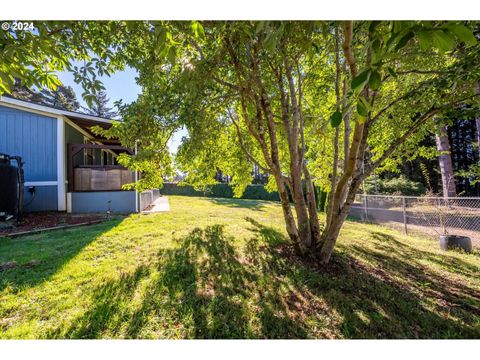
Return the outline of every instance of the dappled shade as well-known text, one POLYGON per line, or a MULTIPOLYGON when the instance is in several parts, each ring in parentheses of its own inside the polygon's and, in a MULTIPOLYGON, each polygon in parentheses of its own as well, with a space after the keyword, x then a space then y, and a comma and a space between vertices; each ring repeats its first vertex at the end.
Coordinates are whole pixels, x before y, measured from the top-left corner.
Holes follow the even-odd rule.
MULTIPOLYGON (((91 308, 71 323, 71 327, 61 336, 77 338, 97 338, 106 332, 113 334, 123 329, 126 337, 253 338, 309 338, 313 337, 386 338, 479 337, 480 331, 474 319, 479 316, 480 294, 464 285, 441 278, 420 265, 417 259, 436 255, 418 251, 396 240, 394 236, 377 232, 372 233, 378 247, 386 247, 390 255, 384 255, 356 246, 348 248, 378 265, 369 265, 348 254, 345 246, 337 253, 328 267, 319 267, 314 263, 306 263, 295 255, 287 244, 285 235, 248 217, 254 235, 241 250, 235 246, 235 239, 227 235, 221 225, 213 225, 203 229, 196 228, 186 236, 177 240, 177 248, 160 251, 154 267, 139 267, 133 272, 95 289, 91 308), (143 294, 141 304, 134 310, 124 305, 133 302, 139 291, 143 294), (428 308, 422 302, 422 293, 428 295, 437 311, 428 308), (150 333, 156 327, 161 333, 150 333)), ((450 264, 470 276, 477 270, 457 260, 450 264)), ((448 257, 434 261, 448 262, 448 257)))

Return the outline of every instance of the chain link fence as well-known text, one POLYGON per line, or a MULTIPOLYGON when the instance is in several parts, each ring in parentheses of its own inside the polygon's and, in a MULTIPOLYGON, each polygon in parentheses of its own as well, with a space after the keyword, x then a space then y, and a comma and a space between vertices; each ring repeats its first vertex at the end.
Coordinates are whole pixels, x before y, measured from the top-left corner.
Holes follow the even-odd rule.
POLYGON ((349 215, 358 219, 402 228, 405 233, 413 232, 426 234, 434 236, 442 234, 461 235, 470 237, 475 247, 480 247, 480 198, 464 197, 449 198, 433 197, 422 197, 379 195, 357 195, 349 215))

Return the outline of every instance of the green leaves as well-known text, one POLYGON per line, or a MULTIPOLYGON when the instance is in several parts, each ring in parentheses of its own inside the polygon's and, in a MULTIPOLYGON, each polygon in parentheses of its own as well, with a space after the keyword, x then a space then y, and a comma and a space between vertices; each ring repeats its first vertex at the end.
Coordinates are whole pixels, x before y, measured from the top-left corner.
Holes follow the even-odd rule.
POLYGON ((416 33, 416 37, 418 41, 421 51, 425 51, 432 47, 433 43, 432 36, 431 36, 429 31, 421 30, 416 33))
POLYGON ((360 96, 358 99, 357 104, 357 114, 359 115, 360 119, 361 123, 362 122, 367 118, 368 114, 368 113, 371 109, 371 107, 370 105, 364 97, 360 96))
POLYGON ((196 21, 192 21, 191 27, 194 35, 199 38, 203 38, 205 35, 204 29, 200 22, 196 21))
POLYGON ((277 37, 275 33, 276 32, 270 32, 267 36, 264 43, 265 48, 271 53, 273 53, 275 50, 277 42, 277 37))
POLYGON ((369 81, 369 85, 372 90, 378 90, 380 87, 382 83, 382 81, 380 73, 377 71, 373 71, 370 75, 369 81))
POLYGON ((456 23, 449 23, 448 25, 439 28, 427 27, 422 27, 415 31, 415 36, 418 41, 421 50, 425 51, 433 47, 438 49, 442 52, 445 52, 453 50, 456 44, 456 39, 465 43, 468 45, 475 45, 477 41, 472 31, 466 26, 456 23))
POLYGON ((372 90, 376 90, 380 88, 382 81, 380 73, 376 70, 368 68, 359 74, 352 80, 351 85, 352 90, 357 93, 360 93, 365 87, 368 83, 372 90))
POLYGON ((406 46, 409 41, 414 37, 414 33, 412 31, 408 31, 404 36, 402 36, 395 47, 396 52, 406 46))
POLYGON ((342 120, 342 114, 341 112, 337 110, 330 116, 330 123, 333 129, 337 127, 341 124, 342 120))
POLYGON ((370 77, 371 71, 370 69, 367 69, 362 72, 352 79, 351 83, 351 87, 353 91, 358 93, 362 91, 365 86, 368 82, 370 77))
POLYGON ((387 69, 389 73, 392 77, 397 78, 398 76, 394 70, 393 68, 389 67, 387 69))
POLYGON ((445 31, 441 30, 437 30, 435 31, 431 31, 432 39, 433 39, 433 43, 441 52, 445 52, 450 51, 454 48, 455 44, 455 40, 453 36, 449 33, 445 31))
POLYGON ((470 29, 463 25, 459 24, 451 24, 447 26, 447 29, 452 33, 460 40, 464 42, 469 45, 475 45, 477 42, 477 40, 470 29))

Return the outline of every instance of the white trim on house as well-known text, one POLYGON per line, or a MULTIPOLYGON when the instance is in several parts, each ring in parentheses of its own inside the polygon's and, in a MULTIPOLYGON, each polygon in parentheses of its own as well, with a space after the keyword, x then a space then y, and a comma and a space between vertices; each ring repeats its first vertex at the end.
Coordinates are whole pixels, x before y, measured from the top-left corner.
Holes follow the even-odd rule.
POLYGON ((64 118, 60 115, 57 119, 57 180, 58 182, 57 189, 58 211, 66 211, 66 172, 65 155, 66 151, 65 136, 65 127, 64 118))
POLYGON ((23 183, 25 187, 34 186, 57 186, 59 182, 55 181, 28 181, 23 183))
POLYGON ((5 106, 41 114, 42 115, 57 117, 59 116, 68 116, 75 117, 98 122, 102 123, 111 124, 112 120, 106 119, 100 117, 79 113, 58 109, 53 108, 29 102, 11 98, 2 96, 0 96, 0 104, 5 106))

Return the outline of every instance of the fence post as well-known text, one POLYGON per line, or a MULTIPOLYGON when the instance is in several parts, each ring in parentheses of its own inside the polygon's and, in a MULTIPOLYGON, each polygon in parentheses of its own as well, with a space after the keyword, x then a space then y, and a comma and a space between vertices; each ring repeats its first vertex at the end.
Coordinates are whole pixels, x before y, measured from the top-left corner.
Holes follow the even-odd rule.
POLYGON ((404 228, 405 234, 408 234, 407 223, 406 205, 406 198, 404 197, 402 197, 402 204, 403 212, 404 228))
POLYGON ((368 195, 364 194, 364 207, 365 217, 365 221, 369 220, 368 219, 368 207, 367 196, 368 195))

